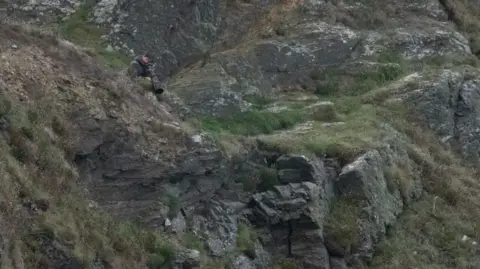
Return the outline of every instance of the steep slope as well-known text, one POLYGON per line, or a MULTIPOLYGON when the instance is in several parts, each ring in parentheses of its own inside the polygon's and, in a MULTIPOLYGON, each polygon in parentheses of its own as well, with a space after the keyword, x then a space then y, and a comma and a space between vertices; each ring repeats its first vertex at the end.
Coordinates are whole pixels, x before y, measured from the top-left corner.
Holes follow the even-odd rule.
MULTIPOLYGON (((2 233, 7 240, 1 264, 28 262, 27 268, 36 268, 40 260, 50 264, 46 268, 59 268, 72 260, 117 268, 265 268, 311 268, 320 269, 361 268, 474 268, 479 267, 477 213, 479 209, 477 110, 480 73, 475 55, 476 24, 473 5, 457 1, 250 1, 184 1, 151 3, 125 0, 76 3, 77 11, 59 26, 63 35, 90 48, 85 51, 51 37, 9 26, 3 26, 2 55, 6 63, 2 68, 5 102, 4 124, 5 192, 6 209, 2 216, 8 223, 18 220, 29 225, 2 233), (157 53, 158 71, 168 79, 168 91, 160 101, 118 73, 100 65, 88 55, 97 54, 113 67, 127 59, 102 44, 101 35, 110 32, 104 39, 123 52, 147 49, 157 53), (143 232, 123 223, 118 226, 96 218, 102 208, 116 221, 130 220, 150 230, 143 232), (28 233, 30 224, 40 226, 49 236, 28 233), (34 211, 20 214, 13 208, 22 202, 34 211), (62 155, 60 149, 69 153, 57 163, 50 156, 62 155), (23 241, 30 251, 19 251, 23 241), (103 25, 97 29, 87 18, 103 25), (69 168, 59 169, 65 161, 69 168)), ((20 4, 10 10, 18 16, 29 12, 45 23, 54 12, 68 13, 68 5, 41 2, 20 4), (38 14, 39 8, 49 12, 38 14)))
POLYGON ((174 258, 175 241, 162 238, 152 232, 142 231, 127 222, 119 222, 99 209, 82 186, 89 183, 87 176, 79 175, 75 165, 84 155, 95 151, 102 155, 109 146, 117 152, 122 148, 131 153, 112 159, 112 169, 120 169, 127 164, 141 163, 146 171, 150 159, 155 158, 157 173, 166 169, 188 146, 189 137, 181 132, 175 116, 171 114, 151 96, 118 74, 108 70, 75 46, 65 41, 60 41, 55 37, 17 26, 2 24, 0 33, 3 38, 0 43, 2 64, 0 68, 1 106, 0 120, 1 124, 1 232, 2 250, 0 254, 2 268, 146 268, 149 251, 158 265, 174 258))

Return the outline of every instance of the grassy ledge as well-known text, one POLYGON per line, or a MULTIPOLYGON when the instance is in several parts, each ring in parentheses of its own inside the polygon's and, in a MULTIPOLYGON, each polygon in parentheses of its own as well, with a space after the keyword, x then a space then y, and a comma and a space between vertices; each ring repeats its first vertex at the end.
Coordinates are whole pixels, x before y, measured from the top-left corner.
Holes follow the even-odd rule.
POLYGON ((117 51, 107 49, 107 45, 102 40, 102 36, 107 34, 106 29, 100 26, 96 25, 89 21, 89 15, 95 4, 95 1, 88 0, 71 15, 67 20, 60 23, 59 28, 59 32, 61 37, 73 43, 88 49, 95 55, 102 59, 105 64, 113 68, 123 68, 130 62, 130 57, 117 51))
POLYGON ((287 129, 293 127, 296 123, 300 122, 305 118, 301 110, 291 110, 279 113, 256 110, 252 110, 234 115, 226 119, 210 118, 205 118, 201 119, 201 124, 203 128, 209 131, 219 133, 217 132, 225 131, 233 134, 249 136, 272 133, 277 130, 287 129))

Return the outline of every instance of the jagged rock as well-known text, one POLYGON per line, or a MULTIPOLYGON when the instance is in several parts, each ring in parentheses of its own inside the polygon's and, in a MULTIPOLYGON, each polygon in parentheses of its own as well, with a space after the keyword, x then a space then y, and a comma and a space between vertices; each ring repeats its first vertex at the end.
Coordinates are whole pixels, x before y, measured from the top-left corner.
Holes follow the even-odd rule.
MULTIPOLYGON (((133 50, 136 54, 145 49, 153 53, 155 62, 161 63, 155 67, 161 79, 165 78, 174 71, 192 61, 201 58, 204 52, 210 48, 215 40, 220 26, 220 21, 219 17, 221 8, 219 0, 198 1, 185 0, 177 1, 164 1, 156 2, 124 0, 118 3, 112 15, 104 15, 110 13, 110 5, 104 6, 103 19, 99 21, 112 21, 106 26, 111 30, 109 38, 113 45, 125 51, 133 50), (152 39, 152 35, 158 37, 152 39), (131 39, 133 35, 135 42, 131 39)), ((102 17, 98 15, 97 19, 102 17)))
POLYGON ((96 5, 93 10, 93 16, 95 23, 100 24, 109 23, 113 20, 112 16, 114 15, 114 11, 118 3, 118 0, 100 0, 96 5))
POLYGON ((290 247, 291 256, 303 262, 303 268, 308 269, 330 269, 329 255, 326 248, 323 244, 323 238, 321 230, 311 230, 305 231, 298 227, 298 228, 294 226, 292 229, 293 231, 289 238, 291 242, 290 247))
POLYGON ((308 181, 318 185, 321 182, 326 180, 325 170, 321 161, 316 161, 312 163, 304 156, 298 155, 285 155, 279 157, 276 162, 276 168, 278 169, 279 177, 280 182, 284 184, 293 183, 300 183, 306 181, 308 181))
POLYGON ((335 257, 330 257, 330 265, 331 269, 348 269, 348 268, 344 259, 335 257))
POLYGON ((324 235, 324 243, 330 255, 336 257, 340 257, 342 258, 346 256, 350 251, 350 249, 347 249, 336 242, 335 238, 332 238, 328 233, 324 235))
POLYGON ((187 249, 177 253, 175 259, 172 264, 172 269, 188 269, 199 268, 201 260, 200 252, 197 250, 187 249))
POLYGON ((249 258, 244 255, 239 255, 241 256, 236 257, 232 264, 232 269, 256 269, 255 265, 253 263, 249 258))
POLYGON ((308 223, 320 229, 323 223, 317 223, 323 219, 326 213, 323 209, 327 208, 326 201, 321 199, 320 187, 310 182, 304 182, 302 183, 293 183, 283 186, 275 186, 274 190, 256 194, 252 198, 249 204, 253 212, 253 218, 251 221, 260 225, 274 225, 288 222, 290 220, 298 220, 299 222, 308 223))
POLYGON ((5 2, 10 8, 10 12, 14 13, 10 15, 16 16, 20 20, 25 20, 36 23, 41 23, 56 22, 58 18, 62 19, 70 15, 75 12, 77 8, 81 5, 82 1, 78 0, 45 0, 29 1, 25 0, 15 1, 6 0, 5 2))
POLYGON ((285 155, 278 158, 275 163, 279 176, 279 181, 284 184, 292 183, 311 182, 316 184, 322 186, 328 200, 334 195, 333 188, 333 183, 334 177, 328 177, 323 161, 317 158, 309 161, 305 156, 295 155, 285 155))
POLYGON ((477 120, 479 108, 478 103, 480 99, 480 74, 476 71, 470 71, 468 69, 461 71, 444 70, 439 74, 431 78, 423 79, 417 89, 406 94, 403 98, 406 104, 411 106, 414 111, 414 116, 430 128, 445 142, 460 145, 461 152, 465 158, 472 162, 477 162, 480 158, 480 126, 477 120))
POLYGON ((272 261, 271 254, 266 250, 263 247, 259 240, 255 243, 255 249, 254 253, 255 259, 253 260, 255 267, 259 269, 266 268, 270 265, 272 261))
POLYGON ((276 253, 283 253, 294 257, 303 262, 305 268, 325 269, 329 267, 328 263, 329 257, 326 249, 323 244, 322 227, 323 229, 323 220, 328 210, 328 202, 325 195, 319 186, 310 182, 305 182, 301 183, 291 183, 287 185, 277 186, 271 191, 255 194, 249 204, 252 211, 250 217, 250 221, 256 225, 266 227, 261 236, 262 240, 267 248, 276 253))
MULTIPOLYGON (((338 160, 332 158, 328 158, 324 160, 324 165, 327 176, 327 182, 332 182, 332 188, 336 180, 341 171, 341 166, 338 160)), ((326 193, 330 193, 330 189, 329 191, 326 193)))
POLYGON ((390 193, 387 187, 387 183, 383 173, 383 169, 386 165, 385 161, 377 150, 373 150, 368 152, 350 164, 344 167, 337 183, 336 188, 342 196, 353 197, 362 200, 367 201, 369 206, 367 213, 368 216, 361 225, 361 239, 359 240, 357 248, 364 255, 369 257, 372 253, 374 245, 380 238, 380 235, 385 233, 386 226, 394 223, 397 216, 403 211, 403 203, 401 197, 390 193))
MULTIPOLYGON (((413 200, 418 199, 421 194, 421 185, 419 185, 419 176, 413 169, 413 163, 410 159, 406 150, 408 141, 404 141, 400 135, 394 136, 385 139, 385 145, 374 150, 369 151, 358 158, 353 162, 343 167, 342 172, 339 176, 339 180, 335 183, 335 188, 338 193, 338 197, 347 197, 351 199, 355 199, 357 206, 360 207, 360 213, 357 217, 358 238, 352 247, 351 252, 355 253, 360 259, 367 260, 372 257, 375 244, 381 239, 386 232, 387 227, 395 223, 398 216, 403 210, 404 204, 409 203, 413 200), (400 161, 405 162, 403 169, 411 173, 411 178, 400 179, 411 181, 409 188, 400 189, 407 183, 397 185, 393 185, 392 178, 389 179, 385 169, 400 161)), ((330 233, 328 229, 326 231, 326 240, 329 252, 336 256, 343 257, 348 249, 344 249, 345 246, 340 247, 329 237, 330 233)), ((395 134, 394 130, 390 134, 395 134)))
MULTIPOLYGON (((189 107, 191 113, 200 113, 207 116, 228 117, 234 112, 244 111, 246 106, 241 97, 248 94, 257 94, 268 95, 274 93, 279 85, 283 87, 296 87, 299 82, 297 78, 313 71, 318 71, 318 66, 329 66, 329 68, 352 69, 351 63, 353 58, 354 66, 364 59, 375 53, 395 51, 407 58, 422 58, 427 56, 450 55, 466 56, 471 53, 468 40, 458 32, 434 21, 419 30, 412 24, 406 24, 402 27, 395 28, 390 31, 372 31, 368 32, 356 31, 340 25, 334 25, 319 21, 314 22, 310 21, 298 24, 290 29, 294 33, 286 38, 272 38, 267 41, 260 41, 250 44, 240 52, 233 50, 218 55, 213 55, 208 63, 204 66, 195 66, 187 71, 182 71, 178 79, 169 82, 169 89, 177 94, 184 101, 184 105, 189 107)), ((366 69, 356 67, 356 72, 361 72, 366 69)), ((366 61, 362 64, 368 64, 372 65, 371 61, 366 61)), ((377 66, 381 64, 372 63, 377 66)))
POLYGON ((181 213, 182 212, 178 212, 177 216, 174 218, 173 219, 171 223, 172 227, 172 231, 176 233, 180 233, 186 230, 186 225, 187 227, 186 221, 184 217, 181 213))
POLYGON ((236 247, 237 231, 238 230, 236 217, 233 211, 229 207, 218 201, 213 200, 202 205, 202 207, 197 207, 198 212, 193 217, 193 230, 200 234, 204 235, 207 246, 213 256, 222 256, 226 253, 233 251, 236 247))

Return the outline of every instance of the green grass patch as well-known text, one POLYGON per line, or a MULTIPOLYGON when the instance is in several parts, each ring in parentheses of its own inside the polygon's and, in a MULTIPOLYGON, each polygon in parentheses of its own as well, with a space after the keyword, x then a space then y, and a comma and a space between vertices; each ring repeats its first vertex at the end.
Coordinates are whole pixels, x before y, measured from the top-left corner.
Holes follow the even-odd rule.
POLYGON ((381 64, 369 70, 355 74, 349 74, 342 70, 325 70, 311 77, 317 79, 317 86, 316 93, 321 96, 359 96, 363 94, 397 79, 404 74, 405 74, 406 70, 404 66, 399 64, 381 64))
POLYGON ((80 7, 67 20, 60 23, 59 26, 59 32, 61 36, 73 43, 92 50, 95 54, 97 56, 104 61, 104 63, 113 68, 123 68, 131 61, 130 57, 125 55, 120 52, 112 50, 113 51, 108 50, 106 45, 102 40, 103 35, 107 34, 106 30, 102 27, 95 24, 89 21, 89 16, 92 9, 96 3, 95 1, 89 0, 80 7))
POLYGON ((255 249, 255 243, 257 239, 258 238, 257 233, 254 229, 254 228, 244 223, 239 223, 238 227, 237 242, 237 250, 241 252, 252 259, 256 258, 255 249))
POLYGON ((181 241, 186 248, 193 249, 200 251, 202 254, 206 254, 205 248, 205 244, 201 237, 192 232, 186 232, 181 235, 181 241))
POLYGON ((359 96, 384 85, 396 80, 403 75, 410 69, 410 65, 405 61, 401 54, 392 49, 388 49, 371 57, 371 63, 365 63, 365 66, 357 68, 359 72, 350 70, 344 67, 329 69, 315 71, 310 74, 311 78, 316 81, 317 86, 316 93, 321 96, 330 97, 359 96))
POLYGON ((168 215, 169 218, 173 218, 177 216, 177 215, 180 211, 181 207, 181 203, 178 197, 173 193, 167 192, 163 198, 162 199, 163 203, 169 208, 168 215))
POLYGON ((365 202, 360 200, 348 197, 339 197, 331 203, 330 212, 325 223, 325 231, 332 240, 344 249, 349 250, 353 244, 355 244, 359 238, 358 222, 362 208, 365 204, 365 202))
POLYGON ((157 238, 154 245, 153 252, 149 254, 147 265, 149 269, 164 269, 169 267, 174 259, 175 258, 176 248, 171 244, 168 241, 157 238))
POLYGON ((292 128, 295 124, 304 120, 304 112, 297 110, 290 110, 277 113, 265 111, 252 110, 250 111, 242 112, 225 119, 213 118, 204 118, 201 120, 202 126, 205 129, 212 132, 220 132, 225 131, 232 134, 247 135, 270 134, 277 130, 292 128))
POLYGON ((304 132, 298 134, 284 135, 268 135, 260 136, 259 139, 264 143, 267 148, 284 153, 302 153, 308 155, 316 155, 320 156, 326 153, 327 155, 339 158, 343 162, 347 163, 365 151, 374 147, 383 134, 383 130, 381 126, 384 115, 381 113, 387 113, 388 111, 369 105, 362 105, 356 110, 345 116, 343 123, 330 125, 318 122, 313 122, 310 128, 304 132))

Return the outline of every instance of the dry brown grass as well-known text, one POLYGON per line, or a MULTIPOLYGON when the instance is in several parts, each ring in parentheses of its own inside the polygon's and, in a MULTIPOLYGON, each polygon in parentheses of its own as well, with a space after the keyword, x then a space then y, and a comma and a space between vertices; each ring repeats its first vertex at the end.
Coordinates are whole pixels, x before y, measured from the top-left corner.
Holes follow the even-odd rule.
POLYGON ((65 246, 73 256, 84 262, 90 262, 97 256, 103 258, 114 268, 145 268, 148 255, 168 255, 174 247, 163 245, 167 240, 158 235, 113 221, 97 208, 93 207, 85 197, 84 191, 78 184, 79 178, 72 162, 74 153, 82 131, 75 120, 80 116, 92 117, 101 122, 114 116, 117 124, 127 132, 143 134, 138 143, 138 147, 144 147, 146 154, 157 154, 161 148, 165 163, 173 160, 186 145, 187 139, 174 128, 169 128, 176 119, 168 110, 122 74, 111 71, 103 66, 86 51, 68 42, 58 40, 56 36, 42 33, 35 29, 26 29, 19 25, 1 24, 0 29, 0 54, 2 61, 0 68, 0 116, 8 120, 8 139, 0 139, 0 237, 8 242, 1 249, 11 249, 9 255, 2 255, 2 265, 23 264, 25 268, 39 268, 46 260, 42 241, 54 240, 65 246), (33 212, 23 205, 30 205, 43 209, 33 212), (37 237, 39 233, 51 235, 46 239, 37 237))
MULTIPOLYGON (((397 124, 397 128, 407 134, 413 143, 408 149, 409 158, 414 162, 415 171, 420 172, 420 179, 427 193, 422 200, 411 204, 404 212, 388 236, 378 246, 371 268, 386 268, 390 269, 411 268, 426 268, 427 264, 433 268, 460 268, 465 269, 478 267, 478 254, 477 247, 470 241, 462 242, 461 238, 465 235, 478 242, 480 234, 480 228, 477 216, 480 209, 480 184, 477 179, 478 170, 464 162, 461 156, 450 147, 441 143, 437 137, 427 127, 417 123, 414 117, 410 117, 402 124, 397 124)), ((408 186, 412 181, 411 166, 399 164, 392 165, 387 175, 387 179, 393 180, 399 186, 408 186)))
MULTIPOLYGON (((15 264, 25 264, 25 268, 38 268, 38 263, 44 263, 45 249, 40 245, 45 242, 37 237, 38 232, 52 234, 52 239, 62 244, 69 246, 73 256, 87 263, 92 261, 99 255, 112 262, 119 259, 123 262, 114 268, 140 268, 145 259, 144 254, 146 241, 151 235, 144 233, 132 235, 120 234, 116 223, 109 219, 102 213, 90 207, 81 190, 77 185, 78 175, 64 152, 63 143, 51 141, 49 136, 44 131, 45 122, 38 119, 32 122, 24 111, 20 108, 18 103, 14 103, 16 108, 11 110, 5 116, 10 125, 10 136, 14 137, 9 142, 2 139, 0 143, 0 182, 1 186, 0 218, 7 220, 8 225, 3 225, 0 232, 2 238, 9 239, 7 249, 12 249, 9 260, 15 264), (36 211, 31 211, 30 203, 35 206, 36 211), (26 136, 24 129, 28 129, 31 135, 26 136), (124 249, 119 249, 119 245, 125 245, 124 249), (17 251, 20 246, 22 251, 17 251)), ((52 112, 43 110, 43 118, 49 118, 52 112)))

